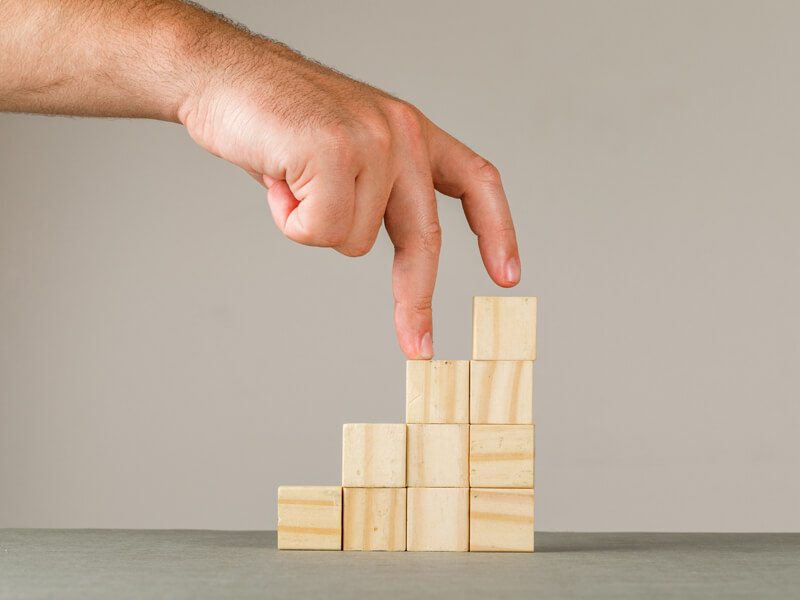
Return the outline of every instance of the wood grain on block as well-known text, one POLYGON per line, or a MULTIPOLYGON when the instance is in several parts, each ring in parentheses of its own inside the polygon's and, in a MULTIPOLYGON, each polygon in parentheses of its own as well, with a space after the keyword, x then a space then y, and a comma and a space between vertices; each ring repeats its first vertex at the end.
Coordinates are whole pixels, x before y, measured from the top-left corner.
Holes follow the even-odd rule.
POLYGON ((537 297, 475 297, 473 303, 473 346, 472 359, 477 360, 536 360, 537 297))
POLYGON ((480 424, 533 424, 533 361, 471 361, 470 370, 470 422, 480 424))
POLYGON ((406 488, 356 488, 344 487, 343 549, 351 551, 404 551, 406 547, 406 488))
POLYGON ((407 486, 412 487, 469 487, 469 424, 408 424, 407 486))
POLYGON ((469 488, 420 488, 408 487, 407 547, 408 551, 469 551, 469 488))
POLYGON ((457 361, 445 360, 427 361, 413 360, 407 362, 406 385, 406 423, 469 423, 469 361, 461 360, 457 361))
POLYGON ((342 550, 342 488, 338 486, 279 486, 278 491, 278 549, 329 550, 342 550))
POLYGON ((534 425, 470 425, 470 487, 505 488, 534 488, 534 425))
POLYGON ((502 489, 470 488, 470 551, 519 552, 534 552, 534 489, 502 489))
POLYGON ((344 487, 404 487, 406 483, 406 424, 345 424, 343 428, 343 458, 342 481, 344 487))

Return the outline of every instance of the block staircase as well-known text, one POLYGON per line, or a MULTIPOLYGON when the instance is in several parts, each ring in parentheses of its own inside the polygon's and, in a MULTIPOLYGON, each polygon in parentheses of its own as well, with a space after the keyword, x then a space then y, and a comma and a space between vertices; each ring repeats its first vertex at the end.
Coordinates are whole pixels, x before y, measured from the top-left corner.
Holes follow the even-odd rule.
POLYGON ((536 357, 537 298, 520 297, 475 297, 473 303, 473 337, 472 360, 407 361, 406 387, 406 424, 344 424, 342 486, 280 486, 278 492, 278 545, 279 549, 375 551, 534 551, 534 471, 533 362, 536 357))

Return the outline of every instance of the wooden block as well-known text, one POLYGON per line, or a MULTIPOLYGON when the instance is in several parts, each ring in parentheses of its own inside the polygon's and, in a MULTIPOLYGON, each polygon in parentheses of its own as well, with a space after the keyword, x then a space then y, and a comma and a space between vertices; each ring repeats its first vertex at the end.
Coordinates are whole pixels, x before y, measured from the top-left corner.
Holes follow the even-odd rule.
POLYGON ((407 362, 406 385, 406 423, 469 423, 469 360, 449 361, 445 360, 429 361, 413 360, 407 362))
POLYGON ((408 487, 407 551, 467 551, 469 546, 469 488, 420 488, 408 487))
POLYGON ((342 488, 338 486, 279 486, 278 491, 278 549, 342 550, 342 488))
POLYGON ((345 424, 343 428, 343 472, 342 479, 344 487, 404 487, 406 483, 406 424, 345 424))
POLYGON ((533 424, 533 361, 471 361, 470 370, 470 422, 480 424, 533 424))
POLYGON ((470 488, 470 551, 519 552, 534 552, 534 489, 502 489, 470 488))
POLYGON ((406 547, 406 488, 356 488, 344 487, 343 549, 349 551, 404 551, 406 547))
POLYGON ((537 297, 475 297, 473 304, 473 346, 472 359, 477 360, 536 360, 537 297))
POLYGON ((470 425, 470 487, 507 488, 534 488, 534 425, 470 425))
POLYGON ((469 486, 469 424, 408 424, 407 483, 409 487, 460 487, 464 488, 469 486))

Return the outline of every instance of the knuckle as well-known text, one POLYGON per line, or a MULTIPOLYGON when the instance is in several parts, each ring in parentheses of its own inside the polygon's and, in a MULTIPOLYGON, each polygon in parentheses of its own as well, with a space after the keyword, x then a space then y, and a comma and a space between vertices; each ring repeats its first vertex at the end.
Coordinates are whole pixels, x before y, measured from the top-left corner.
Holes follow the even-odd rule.
POLYGON ((424 138, 424 123, 422 115, 418 109, 409 103, 403 102, 396 102, 392 107, 391 111, 392 117, 397 127, 413 140, 420 141, 424 138))
POLYGON ((290 240, 297 243, 304 245, 311 246, 315 245, 310 235, 304 230, 299 230, 292 228, 288 228, 284 231, 284 235, 290 240))
POLYGON ((469 166, 470 172, 475 178, 484 183, 492 185, 501 185, 501 178, 500 173, 497 167, 486 159, 476 154, 472 158, 469 166))
POLYGON ((419 243, 420 249, 427 253, 438 254, 441 248, 442 242, 442 232, 441 227, 437 222, 422 229, 419 234, 419 243))
POLYGON ((346 256, 351 257, 361 257, 369 253, 374 245, 374 241, 364 240, 362 241, 358 241, 345 243, 337 247, 337 251, 346 256))
POLYGON ((369 133, 372 146, 377 153, 384 155, 389 154, 391 151, 393 143, 393 138, 391 130, 389 126, 385 121, 382 121, 369 126, 369 133))
POLYGON ((322 135, 322 147, 334 157, 337 164, 345 166, 355 164, 357 155, 357 145, 353 131, 348 127, 344 125, 331 125, 326 129, 322 135))
POLYGON ((432 297, 428 296, 419 296, 411 299, 407 304, 408 309, 414 313, 423 314, 430 313, 432 310, 432 297))
POLYGON ((290 239, 296 242, 304 245, 322 247, 335 247, 344 243, 347 237, 346 232, 341 231, 337 228, 318 226, 306 226, 301 229, 295 228, 286 231, 286 236, 290 239))
POLYGON ((507 244, 513 244, 516 237, 516 232, 514 226, 509 224, 510 225, 502 225, 497 227, 495 231, 495 236, 502 241, 507 244))
POLYGON ((326 233, 328 234, 320 237, 320 245, 326 247, 333 247, 340 246, 346 242, 346 235, 347 234, 335 231, 326 233))

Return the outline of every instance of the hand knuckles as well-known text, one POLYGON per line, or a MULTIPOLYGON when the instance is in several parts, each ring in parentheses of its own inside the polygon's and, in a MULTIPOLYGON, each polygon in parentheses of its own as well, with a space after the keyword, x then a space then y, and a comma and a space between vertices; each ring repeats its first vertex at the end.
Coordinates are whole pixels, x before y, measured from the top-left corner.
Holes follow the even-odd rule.
POLYGON ((512 223, 504 223, 499 225, 494 228, 494 234, 498 237, 507 237, 516 235, 515 228, 512 223))
POLYGON ((501 185, 501 179, 500 173, 496 166, 484 158, 476 154, 471 158, 469 166, 469 172, 479 181, 491 185, 501 185))
POLYGON ((432 312, 432 297, 428 296, 419 296, 406 300, 402 302, 406 309, 417 314, 426 314, 432 312))
POLYGON ((429 253, 436 254, 440 251, 442 243, 442 233, 441 226, 437 223, 426 226, 418 233, 418 243, 421 250, 429 253))
POLYGON ((299 229, 296 228, 286 231, 286 236, 290 239, 298 243, 305 245, 323 247, 335 247, 344 243, 347 238, 347 232, 338 227, 328 227, 321 225, 312 225, 299 229))
POLYGON ((345 166, 354 164, 356 162, 358 146, 356 142, 354 133, 350 128, 343 125, 334 125, 329 127, 321 134, 322 142, 322 147, 333 156, 336 164, 345 166))
POLYGON ((385 120, 381 119, 367 125, 367 134, 370 146, 374 152, 385 155, 390 153, 393 145, 393 137, 391 129, 385 120))
POLYGON ((345 243, 336 248, 338 252, 349 257, 360 257, 369 253, 374 245, 374 240, 361 240, 357 241, 353 241, 345 243))
POLYGON ((396 102, 392 107, 390 111, 393 120, 397 128, 402 131, 413 140, 421 142, 424 138, 424 131, 423 118, 420 112, 413 105, 403 102, 396 102))

